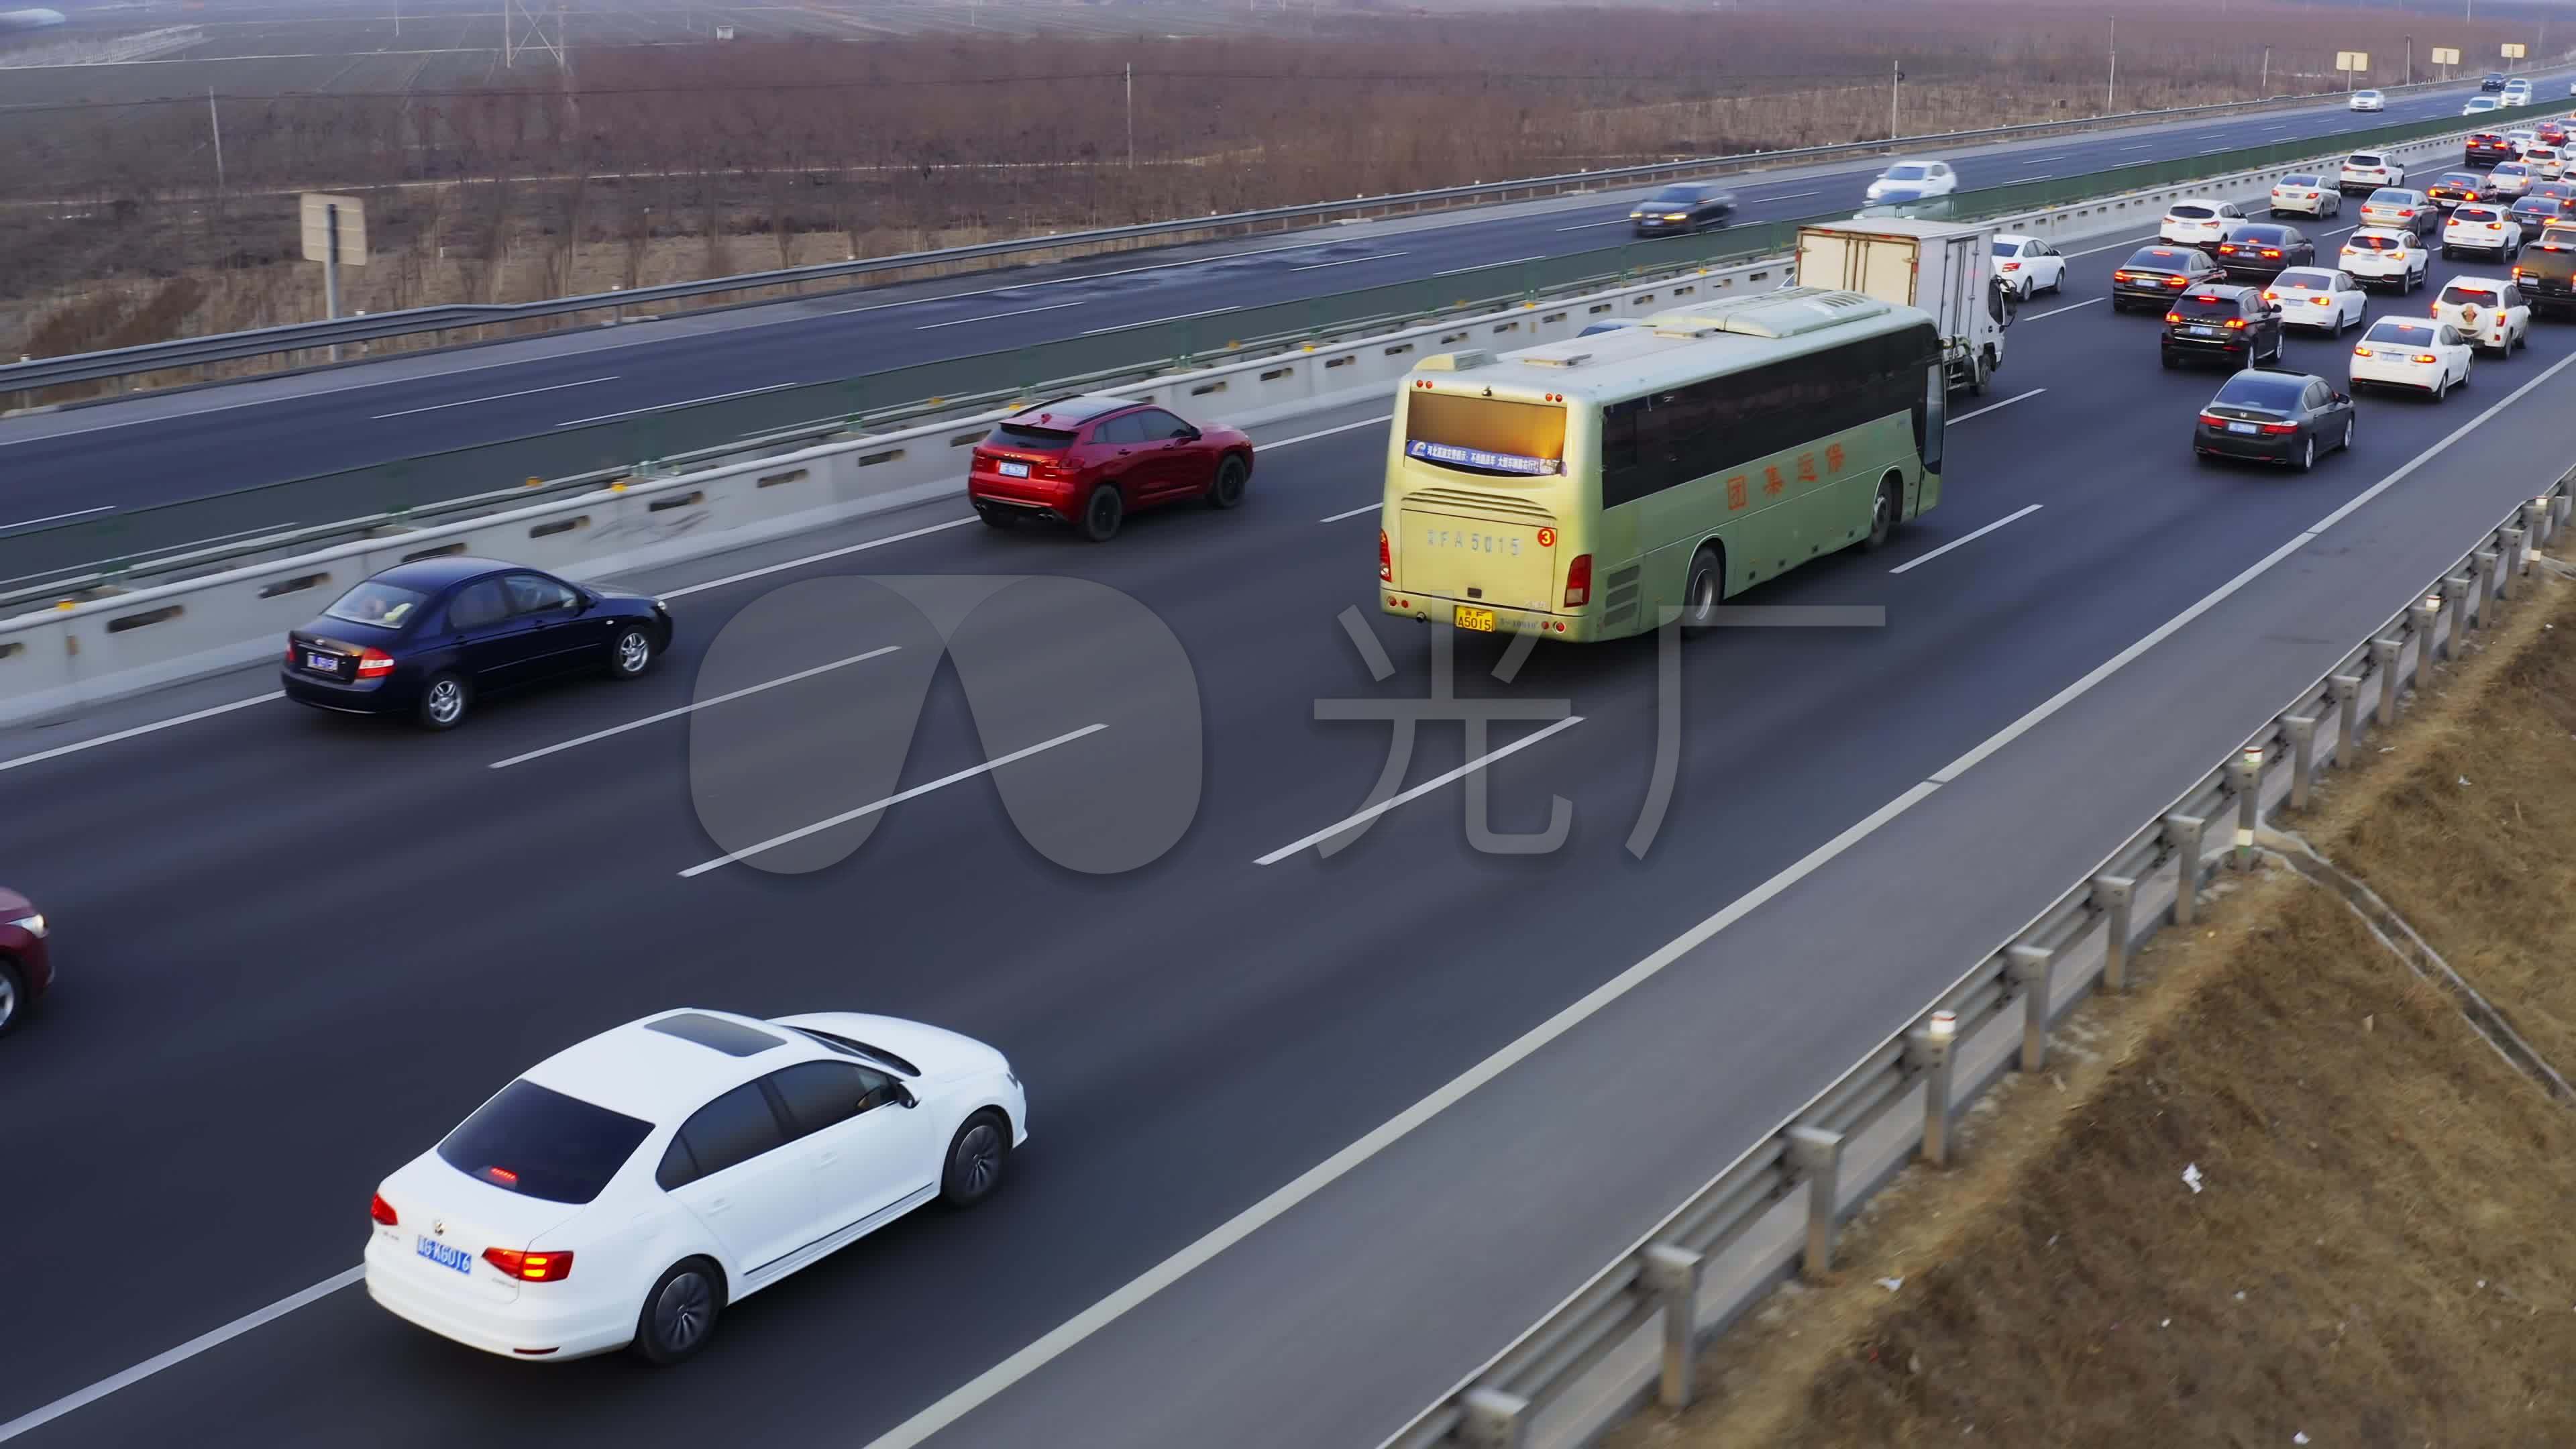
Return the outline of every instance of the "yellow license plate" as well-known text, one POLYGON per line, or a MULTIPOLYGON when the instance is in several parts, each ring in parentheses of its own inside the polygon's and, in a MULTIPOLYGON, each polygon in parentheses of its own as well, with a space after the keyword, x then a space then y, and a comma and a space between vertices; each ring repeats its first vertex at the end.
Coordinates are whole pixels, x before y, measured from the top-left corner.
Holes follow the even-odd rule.
POLYGON ((1458 606, 1455 610, 1454 624, 1458 629, 1482 632, 1494 632, 1496 628, 1496 611, 1458 606))

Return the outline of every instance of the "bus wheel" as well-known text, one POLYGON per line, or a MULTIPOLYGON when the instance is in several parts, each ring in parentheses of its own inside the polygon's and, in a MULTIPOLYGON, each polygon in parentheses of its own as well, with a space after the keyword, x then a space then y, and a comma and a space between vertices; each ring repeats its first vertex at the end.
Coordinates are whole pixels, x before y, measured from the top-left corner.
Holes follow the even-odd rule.
POLYGON ((1723 593, 1723 562, 1718 550, 1704 546, 1693 558, 1686 581, 1684 593, 1683 622, 1690 627, 1705 627, 1712 622, 1723 593))
POLYGON ((1896 479, 1890 478, 1883 481, 1877 493, 1869 532, 1864 545, 1865 550, 1877 550, 1887 543, 1897 523, 1901 505, 1900 487, 1896 479))

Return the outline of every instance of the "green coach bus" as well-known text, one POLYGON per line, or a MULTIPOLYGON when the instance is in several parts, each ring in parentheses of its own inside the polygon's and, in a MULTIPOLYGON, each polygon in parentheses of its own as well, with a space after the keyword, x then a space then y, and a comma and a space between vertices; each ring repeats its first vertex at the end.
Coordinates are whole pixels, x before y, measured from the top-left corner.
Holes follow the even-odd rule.
POLYGON ((1382 611, 1476 632, 1529 632, 1564 641, 1602 640, 1653 631, 1671 609, 1704 623, 1722 599, 1828 552, 1883 543, 1895 526, 1938 503, 1947 389, 1940 338, 1929 315, 1853 292, 1798 287, 1674 311, 1574 339, 1505 353, 1461 351, 1424 359, 1403 383, 1392 423, 1381 517, 1379 589, 1382 611))

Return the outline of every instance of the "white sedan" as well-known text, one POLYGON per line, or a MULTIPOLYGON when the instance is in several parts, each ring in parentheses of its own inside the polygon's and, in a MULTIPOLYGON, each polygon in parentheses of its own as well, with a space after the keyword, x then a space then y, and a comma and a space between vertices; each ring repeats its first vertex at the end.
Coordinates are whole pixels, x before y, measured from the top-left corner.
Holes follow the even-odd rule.
POLYGON ((2519 287, 2510 281, 2457 276, 2447 283, 2434 304, 2433 317, 2452 327, 2475 348, 2508 358, 2515 349, 2527 346, 2531 325, 2531 310, 2519 287))
POLYGON ((1958 189, 1958 178, 1953 168, 1945 160, 1901 161, 1890 166, 1867 187, 1866 198, 1869 203, 1918 201, 1952 194, 1958 189))
POLYGON ((2463 204, 2453 209, 2444 225, 2441 242, 2442 255, 2448 260, 2463 252, 2477 252, 2489 255, 2500 261, 2508 259, 2520 250, 2523 239, 2522 227, 2508 210, 2500 206, 2482 202, 2463 204))
POLYGON ((2544 180, 2557 180, 2562 178, 2566 165, 2566 159, 2561 148, 2537 142, 2523 151, 2522 162, 2537 178, 2544 180))
POLYGON ((2484 188, 2484 196, 2490 200, 2509 201, 2526 194, 2536 178, 2530 167, 2519 161, 2498 163, 2488 174, 2484 188))
POLYGON ((2056 292, 2062 289, 2066 268, 2066 258, 2047 243, 2034 237, 2006 234, 1994 238, 1992 253, 1995 275, 2018 300, 2026 301, 2036 292, 2056 292))
POLYGON ((956 1033, 892 1018, 833 1012, 763 1021, 715 1011, 676 1010, 617 1027, 556 1053, 508 1084, 439 1143, 386 1178, 375 1194, 363 1272, 371 1299, 394 1314, 451 1340, 504 1357, 552 1362, 629 1347, 653 1363, 675 1363, 702 1348, 723 1309, 935 1199, 962 1206, 988 1196, 1026 1132, 1025 1092, 1000 1052, 956 1033))
POLYGON ((2418 237, 2410 231, 2380 228, 2361 228, 2353 232, 2340 249, 2338 267, 2365 287, 2373 284, 2394 285, 2400 292, 2411 292, 2423 284, 2429 275, 2431 256, 2418 237))
MULTIPOLYGON (((2461 112, 2462 116, 2471 116, 2492 112, 2499 109, 2499 103, 2494 96, 2481 95, 2472 98, 2464 105, 2461 112)), ((2571 86, 2571 94, 2576 96, 2576 86, 2571 86)))
POLYGON ((2353 92, 2349 101, 2349 109, 2354 112, 2379 112, 2385 110, 2385 99, 2383 93, 2374 89, 2366 89, 2353 92))
POLYGON ((2227 239, 2234 226, 2246 219, 2241 209, 2231 202, 2199 198, 2174 202, 2160 221, 2159 239, 2166 242, 2212 249, 2227 239))
POLYGON ((2354 278, 2339 270, 2321 267, 2298 267, 2282 270, 2265 290, 2265 298, 2281 308, 2285 326, 2322 331, 2332 337, 2365 320, 2368 297, 2354 278))
POLYGON ((2425 392, 2439 402, 2452 387, 2468 383, 2473 362, 2471 348, 2452 325, 2432 319, 2385 317, 2374 323, 2354 348, 2350 374, 2351 389, 2357 393, 2364 385, 2393 387, 2425 392))
POLYGON ((2339 215, 2343 197, 2340 188, 2316 173, 2303 172, 2284 175, 2272 188, 2268 199, 2270 213, 2276 218, 2290 213, 2318 219, 2339 215))

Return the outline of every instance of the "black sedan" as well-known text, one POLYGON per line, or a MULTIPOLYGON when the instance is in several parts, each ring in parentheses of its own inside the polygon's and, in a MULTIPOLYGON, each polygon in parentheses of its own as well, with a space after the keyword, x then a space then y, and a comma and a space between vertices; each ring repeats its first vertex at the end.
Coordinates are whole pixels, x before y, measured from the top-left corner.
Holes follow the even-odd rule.
POLYGON ((1643 236, 1697 231, 1726 224, 1736 207, 1735 195, 1718 187, 1695 184, 1677 184, 1666 187, 1645 199, 1630 213, 1634 233, 1643 236))
POLYGON ((2576 220, 2576 203, 2561 198, 2527 195, 2513 202, 2509 209, 2510 218, 2519 223, 2525 240, 2536 242, 2548 225, 2576 220))
POLYGON ((289 634, 281 680, 286 697, 317 708, 350 713, 411 716, 431 729, 450 729, 463 720, 478 696, 583 671, 630 679, 646 674, 673 637, 672 617, 657 599, 595 591, 538 571, 488 559, 444 556, 396 566, 354 586, 318 618, 289 634))
POLYGON ((2278 463, 2305 471, 2313 467, 2321 447, 2349 449, 2353 438, 2354 408, 2351 398, 2316 375, 2251 369, 2235 373, 2199 413, 2192 446, 2196 459, 2237 458, 2278 463))
POLYGON ((2114 311, 2143 310, 2163 312, 2177 296, 2194 285, 2220 280, 2223 275, 2216 260, 2200 248, 2182 244, 2164 243, 2139 249, 2112 274, 2111 303, 2114 311))
POLYGON ((2217 249, 2217 259, 2227 275, 2269 279, 2289 267, 2315 266, 2316 250, 2313 242, 2295 227, 2271 223, 2254 223, 2239 227, 2217 249))
POLYGON ((2482 198, 2486 179, 2481 173, 2458 171, 2444 173, 2425 189, 2427 197, 2440 209, 2446 211, 2465 202, 2473 202, 2482 198))
POLYGON ((2286 334, 2284 311, 2255 286, 2200 286, 2172 299, 2160 341, 2160 359, 2168 370, 2185 362, 2220 361, 2243 367, 2256 367, 2279 361, 2286 334))

